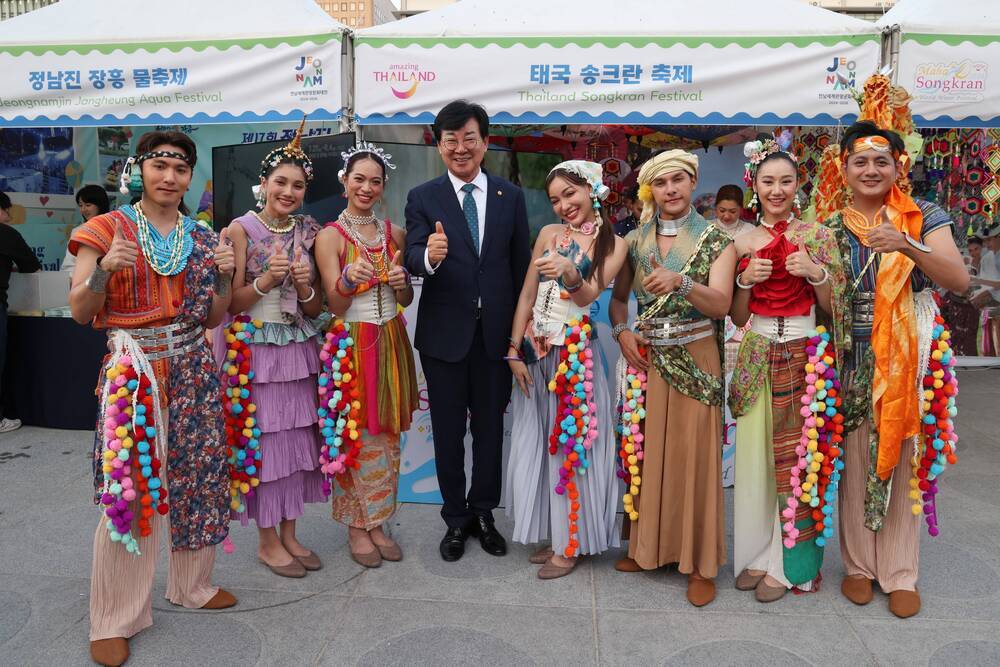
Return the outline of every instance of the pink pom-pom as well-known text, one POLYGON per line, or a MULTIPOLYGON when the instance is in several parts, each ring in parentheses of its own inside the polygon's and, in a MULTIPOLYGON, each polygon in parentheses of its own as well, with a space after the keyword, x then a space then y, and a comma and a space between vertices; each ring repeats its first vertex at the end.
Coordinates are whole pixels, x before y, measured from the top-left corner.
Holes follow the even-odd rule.
POLYGON ((228 554, 231 554, 235 552, 235 546, 232 542, 228 534, 223 541, 223 551, 228 554))
POLYGON ((796 496, 801 496, 802 492, 801 486, 797 486, 793 488, 793 494, 796 496))
POLYGON ((785 538, 783 541, 784 547, 790 549, 794 548, 796 544, 795 540, 791 538, 785 538))
POLYGON ((794 540, 797 539, 800 533, 799 529, 793 527, 788 533, 789 537, 794 540))
POLYGON ((805 379, 806 383, 813 384, 818 380, 817 375, 814 373, 809 373, 811 374, 807 374, 805 379))
POLYGON ((785 508, 782 512, 782 517, 790 520, 794 518, 795 512, 792 508, 785 508))
POLYGON ((816 427, 817 423, 815 417, 811 416, 806 419, 805 424, 807 428, 812 428, 816 427))
MULTIPOLYGON (((644 435, 641 433, 636 433, 633 438, 636 443, 642 443, 644 439, 644 435)), ((636 425, 637 430, 638 429, 638 425, 636 425)))
POLYGON ((794 528, 794 524, 790 521, 788 521, 783 524, 783 529, 786 533, 790 533, 794 528))
POLYGON ((796 447, 796 454, 801 457, 805 455, 807 450, 805 445, 801 444, 800 445, 796 447))
MULTIPOLYGON (((131 502, 135 500, 136 494, 135 490, 130 488, 131 489, 126 489, 122 492, 122 496, 125 501, 131 502)), ((121 481, 123 482, 126 480, 124 479, 121 481)))
POLYGON ((127 368, 132 365, 132 358, 128 355, 124 355, 120 358, 118 363, 127 368))
POLYGON ((811 402, 808 397, 804 396, 803 399, 804 404, 802 408, 800 408, 800 412, 801 416, 806 417, 811 416, 812 412, 809 406, 811 402))
POLYGON ((797 498, 793 497, 788 497, 786 501, 787 506, 793 509, 797 508, 799 504, 797 498))

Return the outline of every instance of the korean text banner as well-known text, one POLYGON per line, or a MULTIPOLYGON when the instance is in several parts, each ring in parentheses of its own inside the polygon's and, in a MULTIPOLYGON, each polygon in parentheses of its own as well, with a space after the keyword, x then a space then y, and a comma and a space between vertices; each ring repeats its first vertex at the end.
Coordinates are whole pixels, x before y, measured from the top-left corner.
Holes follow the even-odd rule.
POLYGON ((279 121, 298 118, 306 112, 315 120, 334 120, 341 114, 341 46, 339 33, 307 37, 156 44, 0 47, 0 125, 11 127, 113 125, 279 121))
POLYGON ((858 110, 849 91, 877 69, 879 43, 877 35, 856 37, 655 39, 641 38, 358 38, 356 45, 356 112, 362 124, 429 123, 438 109, 459 96, 482 103, 496 123, 601 123, 832 124, 852 118, 858 110))
POLYGON ((916 125, 927 127, 998 127, 1000 120, 1000 38, 987 36, 925 35, 904 35, 900 50, 897 80, 913 97, 911 107, 916 125))

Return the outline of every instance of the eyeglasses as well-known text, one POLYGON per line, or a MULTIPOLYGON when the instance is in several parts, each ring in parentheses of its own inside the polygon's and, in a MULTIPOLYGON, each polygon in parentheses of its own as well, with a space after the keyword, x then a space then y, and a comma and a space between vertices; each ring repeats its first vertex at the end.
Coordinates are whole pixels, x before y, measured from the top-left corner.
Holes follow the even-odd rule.
POLYGON ((463 146, 469 150, 473 150, 478 147, 481 141, 479 138, 473 138, 469 137, 461 141, 455 138, 451 138, 443 139, 440 143, 445 149, 452 152, 457 150, 461 144, 463 146))

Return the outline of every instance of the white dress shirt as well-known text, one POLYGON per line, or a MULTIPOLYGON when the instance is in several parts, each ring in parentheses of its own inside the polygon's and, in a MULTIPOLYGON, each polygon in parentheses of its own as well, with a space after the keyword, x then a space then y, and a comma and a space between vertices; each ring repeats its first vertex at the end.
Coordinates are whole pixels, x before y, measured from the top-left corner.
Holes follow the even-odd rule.
MULTIPOLYGON (((481 251, 485 237, 485 226, 488 182, 486 174, 480 169, 474 179, 470 181, 476 188, 471 192, 477 208, 479 239, 479 247, 481 251)), ((448 171, 448 177, 454 189, 460 208, 464 211, 464 201, 466 193, 461 190, 467 183, 448 171)), ((425 268, 428 275, 433 275, 439 265, 432 265, 429 260, 429 250, 425 248, 425 268)))

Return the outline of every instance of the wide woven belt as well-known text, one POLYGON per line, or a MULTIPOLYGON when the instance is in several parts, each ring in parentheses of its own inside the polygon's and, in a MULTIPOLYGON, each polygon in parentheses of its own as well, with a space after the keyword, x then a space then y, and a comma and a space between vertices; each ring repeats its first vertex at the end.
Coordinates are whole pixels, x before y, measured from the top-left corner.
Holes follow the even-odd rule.
POLYGON ((127 333, 131 336, 147 356, 148 360, 152 361, 174 357, 190 351, 199 345, 204 335, 204 329, 200 324, 189 322, 183 322, 158 327, 138 329, 126 329, 127 333))
POLYGON ((854 325, 869 325, 873 323, 875 311, 875 292, 856 292, 853 297, 852 304, 852 320, 854 325))
POLYGON ((715 334, 711 319, 706 319, 678 322, 668 318, 651 318, 638 322, 637 328, 644 338, 650 345, 657 346, 684 345, 715 334))
POLYGON ((760 335, 780 343, 805 337, 815 326, 815 315, 797 316, 766 316, 754 314, 751 320, 751 330, 760 335))

